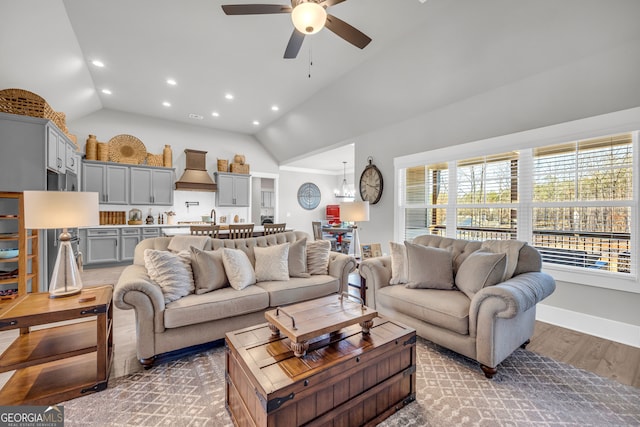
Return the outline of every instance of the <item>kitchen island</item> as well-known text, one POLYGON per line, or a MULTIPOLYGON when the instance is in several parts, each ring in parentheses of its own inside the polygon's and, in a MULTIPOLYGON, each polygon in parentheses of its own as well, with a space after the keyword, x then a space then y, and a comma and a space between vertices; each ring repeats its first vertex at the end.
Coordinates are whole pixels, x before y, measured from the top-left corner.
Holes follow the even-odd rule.
MULTIPOLYGON (((83 264, 89 267, 102 267, 132 263, 136 245, 143 239, 162 236, 189 235, 191 225, 208 225, 203 222, 185 222, 174 224, 151 224, 129 225, 125 224, 92 226, 79 228, 79 249, 82 254, 83 264)), ((218 237, 224 239, 229 237, 228 224, 222 224, 218 237)), ((264 226, 254 226, 253 237, 264 235, 264 226)))

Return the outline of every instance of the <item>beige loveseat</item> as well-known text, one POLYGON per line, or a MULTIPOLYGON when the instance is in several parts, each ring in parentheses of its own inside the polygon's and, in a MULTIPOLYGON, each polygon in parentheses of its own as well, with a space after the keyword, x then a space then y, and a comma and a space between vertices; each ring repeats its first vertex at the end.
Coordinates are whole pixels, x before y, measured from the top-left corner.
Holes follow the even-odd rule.
MULTIPOLYGON (((390 284, 392 277, 392 256, 380 257, 366 260, 361 263, 360 273, 366 280, 367 289, 366 298, 367 305, 376 309, 380 315, 395 319, 416 329, 418 335, 479 362, 486 376, 490 379, 497 371, 497 366, 516 349, 527 344, 533 333, 536 308, 536 304, 551 294, 555 289, 555 281, 551 276, 541 271, 541 258, 536 249, 521 242, 515 242, 506 253, 502 261, 503 269, 492 280, 498 284, 482 282, 491 281, 490 274, 473 262, 486 254, 497 267, 498 254, 484 248, 470 260, 462 272, 461 267, 470 255, 483 247, 483 242, 460 240, 431 235, 415 237, 413 244, 423 247, 446 249, 452 257, 448 267, 442 263, 433 271, 436 276, 446 268, 451 268, 454 276, 454 286, 449 289, 421 289, 411 288, 404 284, 390 284), (475 294, 462 291, 457 287, 470 282, 478 282, 480 287, 475 294), (511 257, 511 277, 505 280, 497 278, 508 271, 506 257, 511 257)), ((411 275, 410 269, 424 270, 430 260, 415 258, 414 252, 413 266, 406 248, 408 266, 407 275, 411 275)))
MULTIPOLYGON (((355 258, 346 255, 332 252, 329 255, 328 274, 311 275, 307 278, 293 277, 285 281, 262 281, 238 291, 230 286, 200 294, 192 293, 166 304, 161 288, 151 280, 145 266, 144 249, 167 251, 172 237, 161 237, 143 240, 135 247, 134 264, 125 268, 115 287, 114 302, 119 309, 135 309, 138 359, 143 366, 151 367, 157 355, 206 343, 224 338, 226 332, 265 322, 264 312, 270 308, 321 297, 346 290, 349 273, 355 270, 355 258)), ((207 239, 204 250, 215 250, 223 247, 243 250, 255 265, 254 248, 273 246, 287 242, 292 243, 307 237, 307 242, 313 241, 306 233, 296 231, 244 239, 207 239)))

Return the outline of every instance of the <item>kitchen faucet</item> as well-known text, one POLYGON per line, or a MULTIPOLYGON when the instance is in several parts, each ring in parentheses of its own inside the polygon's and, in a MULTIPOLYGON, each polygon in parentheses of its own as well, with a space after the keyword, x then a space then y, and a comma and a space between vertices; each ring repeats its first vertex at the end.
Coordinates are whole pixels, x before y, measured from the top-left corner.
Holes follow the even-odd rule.
POLYGON ((215 209, 212 209, 210 215, 212 223, 212 225, 216 225, 216 213, 215 209))

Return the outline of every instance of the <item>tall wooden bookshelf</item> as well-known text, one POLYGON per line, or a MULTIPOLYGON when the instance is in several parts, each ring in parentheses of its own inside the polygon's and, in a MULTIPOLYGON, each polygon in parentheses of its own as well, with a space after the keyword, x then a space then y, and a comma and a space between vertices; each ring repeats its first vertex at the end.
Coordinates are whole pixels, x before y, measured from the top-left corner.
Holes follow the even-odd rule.
POLYGON ((18 255, 10 258, 0 258, 0 304, 5 300, 10 300, 18 296, 25 295, 28 291, 37 292, 39 288, 39 230, 25 230, 24 223, 24 205, 22 192, 0 192, 0 249, 18 249, 18 255))

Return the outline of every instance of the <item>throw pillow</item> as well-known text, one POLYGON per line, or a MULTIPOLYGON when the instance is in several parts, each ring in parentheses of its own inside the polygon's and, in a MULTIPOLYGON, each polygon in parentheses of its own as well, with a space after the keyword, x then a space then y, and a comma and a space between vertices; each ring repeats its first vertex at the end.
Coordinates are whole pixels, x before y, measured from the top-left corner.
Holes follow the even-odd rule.
POLYGON ((264 247, 254 247, 255 263, 255 276, 257 282, 275 280, 281 281, 289 279, 288 256, 289 258, 289 243, 264 247))
POLYGON ((172 302, 193 292, 194 288, 193 280, 190 263, 187 258, 188 251, 184 251, 177 254, 166 251, 147 249, 144 252, 145 266, 151 280, 160 286, 166 303, 172 302), (187 268, 187 263, 189 263, 189 268, 187 268))
POLYGON ((389 242, 391 251, 391 265, 392 275, 390 280, 390 284, 405 284, 408 282, 407 261, 406 249, 405 245, 393 242, 389 242))
POLYGON ((209 251, 204 251, 192 246, 190 249, 192 266, 195 285, 195 294, 202 294, 218 289, 222 288, 228 285, 228 281, 225 273, 221 250, 209 251))
POLYGON ((404 285, 408 288, 439 289, 450 290, 454 288, 453 265, 453 255, 449 250, 431 247, 405 242, 407 257, 408 284, 404 285))
POLYGON ((256 277, 251 263, 246 253, 239 249, 223 248, 223 252, 222 256, 224 268, 231 286, 237 290, 242 290, 248 286, 256 283, 256 277))
POLYGON ((328 274, 328 268, 331 245, 330 241, 326 240, 316 240, 307 244, 307 270, 310 275, 324 275, 328 274))
POLYGON ((311 276, 307 271, 307 239, 306 237, 290 244, 289 249, 288 263, 289 275, 291 277, 307 278, 311 276))
POLYGON ((494 253, 489 251, 477 250, 468 256, 460 266, 456 275, 455 280, 456 286, 470 298, 471 298, 484 287, 491 286, 501 282, 507 263, 507 255, 504 253, 494 253))

